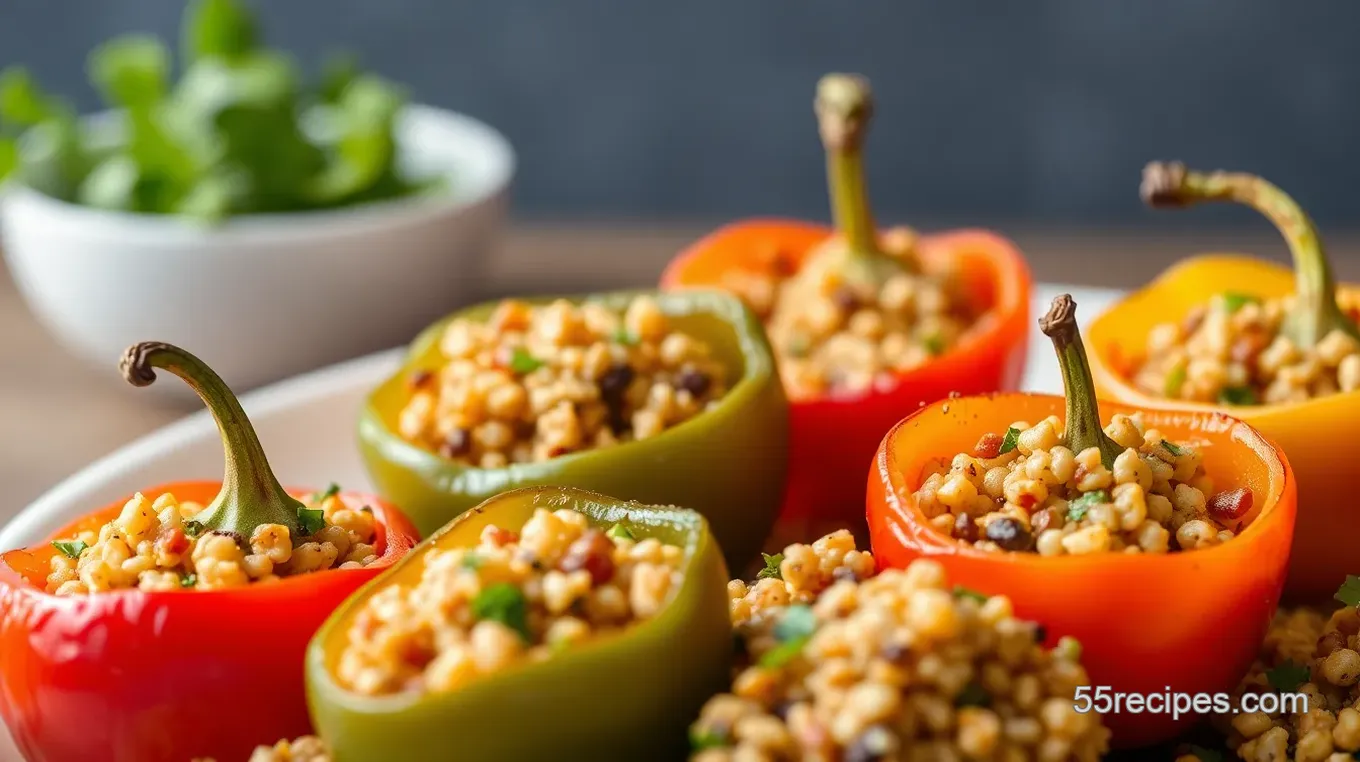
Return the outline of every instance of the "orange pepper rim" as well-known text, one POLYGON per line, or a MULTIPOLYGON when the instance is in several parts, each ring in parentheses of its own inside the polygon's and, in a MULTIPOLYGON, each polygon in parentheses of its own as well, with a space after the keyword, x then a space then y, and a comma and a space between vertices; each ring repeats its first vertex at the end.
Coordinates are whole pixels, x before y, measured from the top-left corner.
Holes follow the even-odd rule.
MULTIPOLYGON (((0 585, 12 582, 11 575, 22 581, 20 589, 62 601, 83 602, 87 596, 57 596, 45 590, 46 564, 55 552, 50 543, 92 526, 96 528, 109 522, 119 514, 129 496, 122 501, 76 519, 50 535, 46 546, 15 549, 0 553, 0 585), (26 571, 15 566, 13 561, 25 555, 35 567, 26 571), (35 581, 34 574, 43 574, 43 578, 35 581)), ((382 569, 392 565, 415 546, 415 538, 404 533, 392 537, 390 524, 399 515, 395 509, 376 495, 341 492, 338 496, 351 508, 370 507, 376 515, 375 546, 381 551, 377 559, 368 565, 360 568, 324 570, 321 574, 345 574, 382 569)), ((204 494, 209 502, 221 487, 221 482, 197 481, 165 484, 140 492, 145 495, 172 493, 183 502, 200 502, 204 494)), ((95 593, 98 597, 138 595, 153 598, 186 594, 228 596, 260 589, 252 584, 242 588, 200 590, 143 591, 134 587, 95 593)), ((267 586, 270 591, 298 592, 315 573, 280 578, 267 586)), ((287 492, 299 500, 318 491, 287 488, 287 492)))
MULTIPOLYGON (((1340 399, 1360 400, 1360 390, 1344 391, 1295 403, 1241 406, 1180 400, 1147 394, 1131 383, 1125 370, 1129 361, 1141 360, 1145 353, 1146 334, 1153 326, 1147 325, 1142 343, 1130 347, 1124 340, 1115 341, 1109 334, 1114 324, 1124 322, 1133 305, 1166 291, 1169 286, 1203 270, 1250 267, 1266 277, 1287 279, 1292 289, 1293 271, 1276 263, 1256 258, 1226 254, 1205 254, 1182 260, 1165 271, 1153 281, 1110 306, 1091 322, 1087 331, 1088 356, 1097 385, 1107 387, 1116 399, 1138 407, 1167 410, 1174 409, 1208 413, 1226 409, 1243 421, 1278 412, 1303 410, 1340 399)), ((1337 291, 1351 300, 1360 301, 1360 285, 1341 284, 1337 291)), ((1167 321, 1182 320, 1185 313, 1167 314, 1167 321)), ((1213 294, 1205 293, 1205 301, 1213 294)))
MULTIPOLYGON (((858 393, 830 395, 811 399, 789 400, 792 406, 825 405, 852 405, 874 397, 891 397, 926 375, 968 373, 974 356, 1006 341, 1007 328, 1028 316, 1032 277, 1024 258, 1013 242, 992 231, 981 229, 961 229, 924 235, 917 240, 921 258, 937 260, 960 257, 976 260, 976 264, 988 267, 984 280, 974 268, 964 268, 963 277, 990 290, 990 305, 945 352, 924 365, 897 374, 897 383, 888 389, 871 388, 858 393)), ((759 218, 726 225, 700 239, 674 259, 662 274, 663 286, 712 287, 711 278, 688 279, 685 274, 705 257, 706 252, 729 248, 731 239, 749 238, 747 259, 757 251, 753 246, 763 239, 792 238, 805 246, 789 253, 798 259, 799 265, 816 247, 836 234, 831 228, 801 221, 776 218, 759 218)), ((754 262, 736 261, 727 263, 729 270, 758 269, 754 262)))
MULTIPOLYGON (((1164 554, 1141 554, 1105 553, 1048 557, 1026 552, 991 552, 940 533, 933 528, 917 503, 914 493, 921 481, 919 476, 908 478, 893 457, 897 437, 920 418, 963 400, 998 402, 1019 399, 1063 401, 1060 396, 1025 393, 1003 393, 945 400, 924 406, 897 423, 886 435, 875 459, 874 471, 885 486, 885 506, 894 513, 894 520, 912 524, 916 534, 930 539, 938 550, 923 549, 923 557, 950 555, 1007 564, 1063 565, 1067 568, 1089 564, 1150 565, 1175 562, 1191 554, 1197 560, 1213 560, 1231 544, 1251 541, 1267 530, 1266 525, 1277 523, 1281 499, 1293 477, 1287 459, 1280 448, 1244 421, 1219 412, 1141 411, 1151 422, 1171 426, 1193 423, 1215 433, 1231 436, 1233 443, 1251 449, 1268 470, 1270 489, 1259 512, 1242 532, 1226 543, 1198 550, 1164 554)), ((1131 414, 1137 411, 1127 406, 1105 404, 1102 409, 1115 408, 1111 413, 1131 414)), ((925 467, 925 462, 912 462, 913 469, 925 467)))

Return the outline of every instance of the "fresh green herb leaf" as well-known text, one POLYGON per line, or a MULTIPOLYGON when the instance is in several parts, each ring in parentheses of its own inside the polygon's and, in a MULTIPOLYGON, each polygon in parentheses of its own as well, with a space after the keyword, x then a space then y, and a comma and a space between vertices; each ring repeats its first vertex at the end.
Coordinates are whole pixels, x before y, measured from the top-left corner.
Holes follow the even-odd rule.
POLYGON ((623 540, 636 540, 635 535, 626 527, 620 523, 614 523, 606 532, 606 536, 612 539, 623 540))
POLYGON ((317 495, 316 500, 316 504, 320 505, 329 499, 338 495, 341 491, 341 487, 335 483, 331 483, 325 490, 317 495))
POLYGON ((964 688, 955 698, 955 705, 959 707, 973 706, 976 707, 985 707, 990 705, 991 701, 991 696, 978 682, 970 682, 964 688))
POLYGON ((810 607, 805 605, 792 605, 785 609, 782 616, 773 628, 773 635, 780 643, 809 637, 816 631, 817 623, 815 615, 810 607))
POLYGON ((772 554, 761 553, 765 566, 758 572, 757 579, 782 579, 781 567, 784 557, 782 553, 772 554))
POLYGON ((930 355, 935 356, 942 355, 946 347, 944 339, 939 333, 933 333, 923 338, 922 345, 930 355))
POLYGON ((13 172, 18 165, 19 158, 18 147, 16 141, 3 135, 0 135, 0 183, 13 172))
POLYGON ((698 752, 710 749, 727 747, 729 743, 726 735, 713 729, 700 729, 696 726, 689 729, 689 740, 692 751, 698 752))
POLYGON ((1337 591, 1334 597, 1337 601, 1341 602, 1347 606, 1353 607, 1360 606, 1360 576, 1352 575, 1347 575, 1346 579, 1337 591))
POLYGON ((474 552, 467 552, 461 560, 460 565, 463 569, 476 570, 482 567, 484 560, 481 556, 474 552))
POLYGON ((989 597, 982 593, 960 585, 956 585, 953 589, 954 596, 958 598, 969 599, 975 600, 979 603, 986 603, 989 597))
POLYGON ((1221 752, 1196 745, 1192 745, 1188 747, 1188 753, 1194 756, 1202 762, 1222 762, 1223 757, 1221 752))
POLYGON ((1218 399, 1219 403, 1242 406, 1256 405, 1259 401, 1254 391, 1248 387, 1226 387, 1219 392, 1218 399))
POLYGON ((144 111, 159 103, 167 93, 170 68, 170 54, 160 40, 146 35, 129 35, 111 40, 96 48, 89 57, 87 66, 90 77, 106 101, 130 110, 144 111))
POLYGON ((512 372, 518 375, 524 375, 532 372, 544 366, 545 362, 535 358, 522 348, 516 347, 513 352, 510 364, 510 368, 512 372))
POLYGON ((353 55, 345 53, 337 53, 329 55, 323 64, 319 96, 322 101, 328 103, 336 103, 340 100, 349 86, 360 74, 358 63, 353 55))
POLYGON ((795 639, 784 642, 762 655, 757 665, 763 668, 773 669, 785 666, 796 658, 810 639, 810 636, 795 639))
POLYGON ((1082 520, 1090 509, 1096 505, 1112 502, 1107 490, 1096 490, 1082 494, 1079 498, 1069 501, 1067 517, 1068 521, 1077 522, 1082 520))
POLYGON ((1016 449, 1018 445, 1018 437, 1022 430, 1009 426, 1003 438, 1001 447, 998 451, 998 455, 1006 454, 1016 449))
POLYGON ((638 344, 638 339, 625 328, 620 327, 613 333, 612 338, 613 342, 619 344, 627 346, 632 346, 638 344))
POLYGON ((528 628, 528 602, 523 592, 515 584, 503 582, 491 585, 483 589, 474 599, 471 606, 474 617, 479 620, 496 621, 520 634, 526 643, 532 638, 528 628))
POLYGON ((1167 376, 1164 383, 1164 395, 1169 398, 1173 398, 1178 397, 1187 377, 1187 365, 1181 364, 1175 367, 1167 376))
POLYGON ((256 21, 247 8, 234 0, 196 0, 187 9, 184 16, 182 48, 181 53, 186 64, 205 58, 218 57, 233 61, 255 49, 258 36, 256 21))
POLYGON ((1169 440, 1162 439, 1161 444, 1162 447, 1174 456, 1179 456, 1183 453, 1182 448, 1169 440))
POLYGON ((310 536, 324 529, 325 525, 324 513, 322 509, 312 509, 304 507, 299 507, 297 512, 300 530, 303 536, 310 536))
POLYGON ((180 588, 192 588, 196 585, 197 577, 195 573, 186 573, 180 577, 180 588))
POLYGON ((15 65, 0 72, 0 122, 11 127, 29 127, 45 121, 55 116, 57 109, 54 103, 39 87, 26 68, 15 65))
POLYGON ((1233 292, 1222 293, 1225 310, 1229 313, 1233 313, 1237 311, 1247 304, 1259 304, 1261 300, 1257 296, 1233 292))
POLYGON ((78 559, 85 550, 89 548, 89 545, 83 541, 77 540, 71 540, 63 541, 59 540, 51 543, 57 550, 70 559, 78 559))
POLYGON ((1290 693, 1295 691, 1304 683, 1310 679, 1310 671, 1308 667, 1296 663, 1291 660, 1287 660, 1266 672, 1266 676, 1270 685, 1279 693, 1290 693))
POLYGON ((195 538, 202 534, 205 528, 203 524, 199 521, 190 519, 183 522, 182 527, 184 534, 191 538, 195 538))

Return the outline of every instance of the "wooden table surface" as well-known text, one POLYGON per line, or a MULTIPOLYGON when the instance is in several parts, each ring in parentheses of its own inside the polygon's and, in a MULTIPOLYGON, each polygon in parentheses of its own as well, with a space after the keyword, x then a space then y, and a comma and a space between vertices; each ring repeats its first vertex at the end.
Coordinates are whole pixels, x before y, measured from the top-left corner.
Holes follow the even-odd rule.
MULTIPOLYGON (((28 313, 7 273, 0 269, 0 340, 5 359, 0 365, 0 525, 44 491, 98 457, 185 414, 183 409, 133 403, 93 370, 58 349, 28 313)), ((515 225, 495 254, 486 286, 487 294, 602 289, 654 283, 668 257, 708 229, 698 225, 537 225, 515 225)), ((1254 235, 1149 236, 1115 232, 1013 234, 1030 259, 1036 280, 1128 289, 1146 281, 1181 256, 1207 249, 1253 251, 1284 262, 1287 255, 1279 238, 1266 230, 1254 235)), ((1341 278, 1360 281, 1360 236, 1347 239, 1333 237, 1331 251, 1341 278)))

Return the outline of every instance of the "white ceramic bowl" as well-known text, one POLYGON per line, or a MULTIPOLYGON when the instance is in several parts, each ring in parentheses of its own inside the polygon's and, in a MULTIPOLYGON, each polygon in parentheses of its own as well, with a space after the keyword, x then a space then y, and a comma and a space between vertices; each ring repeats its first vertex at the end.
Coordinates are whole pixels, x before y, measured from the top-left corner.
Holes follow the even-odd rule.
MULTIPOLYGON (((508 141, 490 126, 463 115, 414 105, 405 112, 396 129, 402 167, 418 176, 448 176, 450 188, 440 193, 332 211, 238 217, 212 228, 177 218, 101 211, 62 202, 11 183, 0 200, 0 244, 20 292, 36 316, 62 344, 121 384, 115 366, 124 348, 140 340, 161 340, 180 345, 207 361, 238 391, 408 341, 427 324, 474 297, 484 255, 503 226, 515 159, 508 141)), ((189 399, 184 384, 162 383, 140 392, 189 399)))

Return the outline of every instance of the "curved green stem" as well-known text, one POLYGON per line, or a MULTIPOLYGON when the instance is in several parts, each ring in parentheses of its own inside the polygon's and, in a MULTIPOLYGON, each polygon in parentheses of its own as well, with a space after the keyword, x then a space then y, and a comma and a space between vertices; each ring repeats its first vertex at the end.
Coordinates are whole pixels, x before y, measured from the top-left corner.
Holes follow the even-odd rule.
POLYGON ((141 342, 128 348, 120 363, 120 371, 128 382, 137 387, 149 386, 155 379, 157 367, 182 378, 201 398, 216 421, 225 451, 225 469, 222 487, 217 496, 195 519, 204 530, 229 533, 246 545, 256 527, 266 524, 280 524, 288 527, 293 537, 298 538, 311 534, 304 530, 303 512, 307 507, 287 494, 272 472, 256 433, 237 399, 220 377, 197 357, 180 348, 161 342, 141 342))
POLYGON ((886 263, 895 268, 901 267, 879 247, 877 228, 869 202, 862 153, 863 141, 874 107, 872 94, 868 80, 860 75, 846 74, 828 74, 819 81, 814 106, 821 138, 826 152, 828 185, 835 224, 843 239, 846 253, 852 259, 877 268, 886 263))
POLYGON ((1066 404, 1066 446, 1076 454, 1090 447, 1098 447, 1103 464, 1112 469, 1115 458, 1125 450, 1103 431, 1093 380, 1075 316, 1075 302, 1068 293, 1055 298, 1049 311, 1039 322, 1042 332, 1052 340, 1057 356, 1063 379, 1066 404))
POLYGON ((1290 249, 1294 265, 1296 284, 1296 302, 1281 330, 1299 346, 1310 347, 1337 328, 1360 340, 1360 331, 1337 305, 1335 279, 1315 225, 1303 209, 1278 187, 1257 176, 1241 173, 1190 171, 1181 163, 1152 162, 1145 167, 1141 189, 1142 198, 1150 206, 1160 208, 1186 207, 1203 201, 1227 201, 1247 205, 1264 215, 1280 230, 1290 249))

